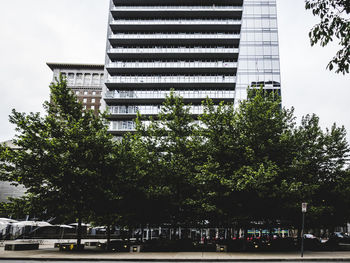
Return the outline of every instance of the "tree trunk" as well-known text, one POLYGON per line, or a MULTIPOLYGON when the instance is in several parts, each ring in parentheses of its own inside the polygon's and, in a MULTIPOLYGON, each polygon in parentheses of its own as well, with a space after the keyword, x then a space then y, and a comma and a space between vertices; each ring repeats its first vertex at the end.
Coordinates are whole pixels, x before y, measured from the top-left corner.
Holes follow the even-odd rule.
POLYGON ((297 230, 297 236, 298 240, 301 240, 301 234, 302 230, 301 227, 298 227, 297 230))
POLYGON ((80 216, 78 219, 77 234, 77 248, 79 251, 81 247, 82 231, 82 220, 80 216))
POLYGON ((144 227, 145 226, 141 225, 141 241, 143 244, 144 240, 144 227))
POLYGON ((244 238, 243 241, 243 251, 246 251, 247 249, 247 242, 248 230, 245 226, 243 232, 244 232, 243 237, 244 238))
POLYGON ((110 246, 111 234, 111 227, 109 224, 107 227, 107 241, 106 246, 107 250, 110 250, 110 246))

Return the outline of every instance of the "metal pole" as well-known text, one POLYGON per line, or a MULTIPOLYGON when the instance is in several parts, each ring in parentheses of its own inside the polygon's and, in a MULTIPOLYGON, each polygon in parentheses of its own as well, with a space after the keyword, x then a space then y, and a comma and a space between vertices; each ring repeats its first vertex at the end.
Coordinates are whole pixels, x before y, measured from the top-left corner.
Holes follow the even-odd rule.
POLYGON ((304 255, 304 233, 305 217, 305 212, 303 212, 302 215, 302 224, 301 239, 301 257, 305 256, 304 255))

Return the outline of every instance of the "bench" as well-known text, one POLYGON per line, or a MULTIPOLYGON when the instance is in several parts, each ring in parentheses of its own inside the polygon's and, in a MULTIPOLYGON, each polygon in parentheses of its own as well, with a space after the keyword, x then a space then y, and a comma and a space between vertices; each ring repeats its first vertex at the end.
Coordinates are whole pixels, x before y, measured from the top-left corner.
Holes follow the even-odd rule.
POLYGON ((15 251, 32 250, 38 250, 39 248, 39 243, 7 243, 9 244, 5 244, 5 250, 8 251, 15 251))

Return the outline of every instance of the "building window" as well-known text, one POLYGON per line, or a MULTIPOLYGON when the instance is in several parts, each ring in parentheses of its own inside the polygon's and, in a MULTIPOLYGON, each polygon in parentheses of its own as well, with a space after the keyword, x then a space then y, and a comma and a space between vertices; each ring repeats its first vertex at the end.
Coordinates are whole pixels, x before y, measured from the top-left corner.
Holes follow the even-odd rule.
POLYGON ((68 85, 73 85, 74 83, 74 73, 69 73, 68 76, 68 85))
POLYGON ((87 98, 84 98, 83 101, 83 103, 87 103, 87 98))
POLYGON ((92 80, 92 84, 95 85, 99 85, 99 74, 93 74, 92 80))
POLYGON ((88 95, 88 91, 84 91, 84 95, 88 95))
POLYGON ((79 73, 76 75, 76 85, 83 85, 83 74, 79 73))
POLYGON ((95 110, 95 106, 93 104, 91 107, 91 110, 95 110))
POLYGON ((85 74, 84 77, 84 85, 85 85, 89 86, 91 83, 91 74, 85 74))
POLYGON ((93 98, 91 101, 91 103, 95 103, 96 100, 93 98))
POLYGON ((96 95, 96 91, 94 91, 93 90, 92 95, 96 95))
POLYGON ((80 91, 75 91, 75 94, 78 95, 80 94, 80 91))

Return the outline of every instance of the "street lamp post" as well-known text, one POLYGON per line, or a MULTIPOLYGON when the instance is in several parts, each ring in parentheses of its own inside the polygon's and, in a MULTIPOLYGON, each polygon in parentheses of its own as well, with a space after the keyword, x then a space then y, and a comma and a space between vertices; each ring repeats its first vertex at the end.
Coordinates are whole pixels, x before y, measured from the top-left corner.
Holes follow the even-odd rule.
POLYGON ((307 209, 307 203, 302 203, 302 223, 301 240, 301 257, 305 256, 304 255, 304 232, 305 220, 305 216, 307 209))

